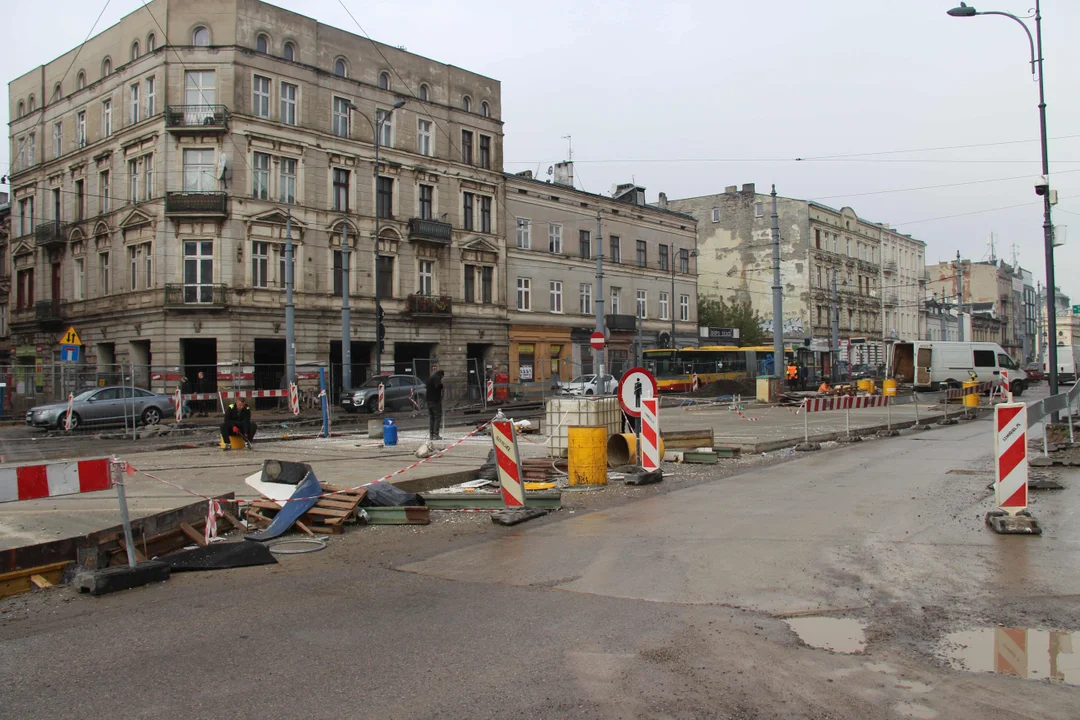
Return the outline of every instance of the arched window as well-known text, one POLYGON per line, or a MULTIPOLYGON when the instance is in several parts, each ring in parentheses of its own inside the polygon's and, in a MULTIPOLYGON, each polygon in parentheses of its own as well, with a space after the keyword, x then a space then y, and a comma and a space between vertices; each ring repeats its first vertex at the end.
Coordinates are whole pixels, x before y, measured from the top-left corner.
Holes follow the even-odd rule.
POLYGON ((207 28, 200 26, 194 29, 192 37, 192 42, 193 46, 206 47, 210 46, 210 34, 207 28))
POLYGON ((490 117, 490 109, 489 104, 486 100, 481 103, 481 112, 482 116, 486 117, 490 117))
POLYGON ((106 77, 111 74, 112 70, 111 59, 107 58, 102 62, 102 77, 106 77))
POLYGON ((140 52, 139 41, 134 41, 131 47, 131 60, 135 60, 139 58, 140 52))
POLYGON ((79 71, 77 75, 76 86, 78 90, 84 89, 86 85, 86 76, 84 71, 79 71))
POLYGON ((343 58, 339 58, 335 60, 334 69, 334 74, 340 77, 347 77, 347 68, 345 60, 343 58))
POLYGON ((257 52, 262 53, 269 53, 269 42, 268 38, 265 34, 261 34, 257 36, 256 47, 257 52))
POLYGON ((25 103, 21 99, 18 104, 18 109, 17 116, 21 118, 26 114, 25 103))
POLYGON ((427 84, 421 84, 419 88, 419 100, 427 102, 429 99, 429 89, 427 84))
POLYGON ((147 52, 150 53, 154 52, 156 48, 156 39, 154 33, 150 33, 147 38, 146 44, 147 46, 147 52))
POLYGON ((390 90, 390 78, 389 74, 385 72, 380 72, 378 80, 379 88, 385 90, 390 90))
POLYGON ((33 113, 36 109, 36 101, 34 95, 30 95, 28 102, 28 112, 33 113))
POLYGON ((62 94, 62 88, 60 83, 57 83, 54 88, 52 99, 53 102, 57 101, 61 98, 62 94))
POLYGON ((462 109, 467 112, 471 112, 471 98, 466 95, 462 97, 462 109))
POLYGON ((287 61, 294 61, 295 57, 295 48, 293 42, 285 42, 283 50, 283 58, 287 61))

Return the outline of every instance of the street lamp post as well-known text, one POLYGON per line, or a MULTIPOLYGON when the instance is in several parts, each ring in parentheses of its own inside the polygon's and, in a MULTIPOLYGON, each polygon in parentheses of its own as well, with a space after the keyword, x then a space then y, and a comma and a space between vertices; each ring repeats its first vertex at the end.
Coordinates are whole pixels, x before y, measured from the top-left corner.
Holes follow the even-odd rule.
MULTIPOLYGON (((979 11, 963 2, 960 6, 947 11, 948 15, 955 17, 972 17, 978 15, 1000 15, 1016 21, 1024 30, 1028 37, 1031 56, 1032 73, 1037 75, 1039 91, 1039 106, 1042 176, 1040 182, 1035 188, 1037 194, 1043 197, 1044 210, 1043 227, 1047 293, 1048 359, 1048 374, 1049 394, 1057 394, 1057 334, 1056 327, 1054 249, 1048 159, 1048 143, 1041 32, 1040 0, 1035 0, 1034 16, 1036 32, 1034 39, 1026 23, 1020 18, 1010 13, 997 11, 979 11)), ((1058 413, 1053 413, 1055 423, 1058 413)))

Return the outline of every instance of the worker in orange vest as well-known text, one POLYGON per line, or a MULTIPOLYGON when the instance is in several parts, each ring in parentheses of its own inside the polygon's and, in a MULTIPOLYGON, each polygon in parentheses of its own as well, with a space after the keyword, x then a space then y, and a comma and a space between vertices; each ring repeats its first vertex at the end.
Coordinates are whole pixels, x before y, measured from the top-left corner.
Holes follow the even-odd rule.
POLYGON ((798 370, 796 364, 792 364, 787 366, 786 375, 789 384, 793 384, 797 380, 798 370))

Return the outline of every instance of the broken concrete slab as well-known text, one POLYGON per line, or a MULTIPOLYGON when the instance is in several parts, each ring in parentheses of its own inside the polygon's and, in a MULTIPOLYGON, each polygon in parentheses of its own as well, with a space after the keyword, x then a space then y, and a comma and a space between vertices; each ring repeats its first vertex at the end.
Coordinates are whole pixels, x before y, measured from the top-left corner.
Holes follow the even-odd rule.
POLYGON ((856 435, 845 435, 847 436, 842 436, 837 439, 837 443, 849 443, 860 442, 864 439, 860 436, 856 435))
POLYGON ((1065 487, 1056 481, 1048 479, 1038 479, 1034 480, 1029 480, 1028 484, 1029 490, 1063 490, 1065 487))
POLYGON ((801 452, 821 450, 821 444, 814 442, 804 442, 796 445, 794 450, 801 452))
POLYGON ((81 592, 89 592, 93 597, 167 580, 170 574, 170 566, 166 561, 150 560, 132 567, 125 565, 81 572, 76 575, 74 585, 81 592))
POLYGON ((954 418, 943 418, 938 421, 937 425, 943 425, 941 426, 957 425, 958 421, 954 418))
POLYGON ((534 507, 522 507, 520 508, 510 508, 492 513, 491 518, 492 522, 499 525, 510 526, 516 525, 532 519, 544 516, 549 512, 548 510, 534 507))
POLYGON ((649 471, 647 472, 642 470, 632 473, 626 474, 623 482, 627 485, 644 485, 658 483, 663 480, 663 473, 659 470, 649 471))
POLYGON ((1037 456, 1030 459, 1028 464, 1032 467, 1049 467, 1055 463, 1051 458, 1043 456, 1037 456))
POLYGON ((998 510, 987 513, 985 520, 986 524, 996 533, 1003 534, 1042 535, 1042 530, 1037 520, 1025 511, 1015 516, 1011 516, 1003 511, 998 510))
POLYGON ((885 429, 877 432, 877 437, 895 437, 899 436, 899 431, 894 429, 885 429))

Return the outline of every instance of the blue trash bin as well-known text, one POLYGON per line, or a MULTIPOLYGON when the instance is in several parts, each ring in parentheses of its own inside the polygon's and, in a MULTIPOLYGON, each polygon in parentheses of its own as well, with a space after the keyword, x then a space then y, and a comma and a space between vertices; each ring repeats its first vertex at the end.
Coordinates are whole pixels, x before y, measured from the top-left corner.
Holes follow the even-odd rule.
POLYGON ((384 418, 383 429, 383 436, 384 446, 396 446, 398 438, 398 429, 393 419, 393 418, 388 417, 384 418))

